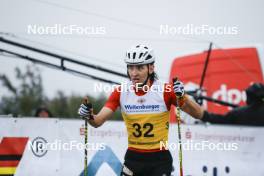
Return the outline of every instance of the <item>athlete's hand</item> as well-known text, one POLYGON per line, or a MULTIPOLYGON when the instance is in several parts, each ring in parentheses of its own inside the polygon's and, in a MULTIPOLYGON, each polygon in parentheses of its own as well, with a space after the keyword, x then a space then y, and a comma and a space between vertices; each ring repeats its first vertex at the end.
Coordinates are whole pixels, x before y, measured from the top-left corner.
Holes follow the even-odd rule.
POLYGON ((88 97, 86 97, 83 99, 83 103, 80 106, 78 110, 78 114, 79 114, 81 118, 89 120, 93 120, 94 119, 93 116, 93 112, 92 105, 90 102, 89 104, 88 97))
POLYGON ((178 78, 174 78, 173 81, 173 89, 175 94, 177 98, 182 98, 184 95, 185 94, 184 85, 181 81, 178 80, 178 78))

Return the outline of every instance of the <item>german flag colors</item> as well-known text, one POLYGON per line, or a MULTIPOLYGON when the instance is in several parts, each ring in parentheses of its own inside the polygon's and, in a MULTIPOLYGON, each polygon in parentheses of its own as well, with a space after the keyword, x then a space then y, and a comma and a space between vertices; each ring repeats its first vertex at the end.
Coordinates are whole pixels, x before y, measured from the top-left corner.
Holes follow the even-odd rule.
POLYGON ((0 176, 13 176, 15 173, 21 159, 27 143, 28 139, 28 137, 4 137, 1 142, 0 145, 0 176))

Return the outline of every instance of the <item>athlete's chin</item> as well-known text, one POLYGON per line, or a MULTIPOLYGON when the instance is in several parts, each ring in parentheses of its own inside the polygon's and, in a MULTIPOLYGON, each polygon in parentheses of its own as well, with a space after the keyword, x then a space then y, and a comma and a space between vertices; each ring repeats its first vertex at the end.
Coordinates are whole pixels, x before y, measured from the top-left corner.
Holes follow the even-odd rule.
POLYGON ((135 84, 140 84, 141 83, 140 80, 134 79, 136 80, 132 80, 132 83, 135 84))

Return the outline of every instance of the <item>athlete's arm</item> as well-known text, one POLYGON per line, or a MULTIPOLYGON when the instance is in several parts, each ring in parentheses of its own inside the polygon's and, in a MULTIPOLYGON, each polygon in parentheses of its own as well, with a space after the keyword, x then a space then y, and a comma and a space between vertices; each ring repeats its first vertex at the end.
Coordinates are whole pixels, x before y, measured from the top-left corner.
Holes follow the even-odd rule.
POLYGON ((193 117, 197 119, 202 119, 204 113, 204 109, 194 101, 187 95, 184 92, 184 88, 181 82, 173 85, 169 84, 167 84, 168 92, 165 92, 165 99, 167 106, 168 110, 171 104, 172 104, 176 106, 179 105, 182 110, 187 113, 193 117), (176 96, 176 91, 182 98, 177 99, 176 96), (173 89, 170 88, 173 87, 173 89))
POLYGON ((182 110, 187 113, 193 117, 197 119, 202 119, 204 113, 204 109, 194 101, 191 99, 186 95, 185 96, 185 100, 182 106, 181 107, 182 110))
POLYGON ((88 119, 89 124, 96 128, 100 126, 108 119, 113 115, 114 111, 111 109, 107 107, 103 107, 97 115, 93 115, 94 118, 89 120, 88 119))
POLYGON ((98 127, 100 126, 107 120, 112 116, 115 111, 120 105, 120 87, 118 87, 118 88, 114 90, 108 99, 104 106, 97 115, 94 115, 94 119, 93 120, 89 120, 89 122, 92 126, 97 128, 98 127))

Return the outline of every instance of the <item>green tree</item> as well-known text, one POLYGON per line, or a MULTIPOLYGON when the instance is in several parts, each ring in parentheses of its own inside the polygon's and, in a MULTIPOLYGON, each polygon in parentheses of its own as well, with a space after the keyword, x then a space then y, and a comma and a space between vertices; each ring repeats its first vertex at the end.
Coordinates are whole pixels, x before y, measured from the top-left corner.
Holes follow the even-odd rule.
POLYGON ((17 88, 11 82, 6 75, 2 74, 1 76, 0 74, 0 80, 1 80, 4 87, 8 89, 11 93, 11 95, 9 96, 3 96, 1 100, 0 109, 0 113, 3 114, 18 114, 22 116, 28 116, 32 115, 32 113, 38 106, 44 102, 45 98, 43 94, 42 77, 41 79, 40 70, 34 65, 27 65, 26 68, 25 72, 22 72, 19 68, 15 68, 16 80, 16 84, 18 84, 17 88))
MULTIPOLYGON (((8 96, 2 96, 0 104, 0 114, 11 114, 23 116, 33 116, 36 109, 41 106, 45 106, 50 110, 54 117, 73 118, 78 118, 77 111, 81 103, 84 96, 76 95, 73 94, 69 96, 66 96, 63 91, 58 91, 55 97, 49 100, 44 94, 44 93, 40 71, 35 65, 28 65, 23 73, 19 68, 15 68, 16 81, 17 88, 11 82, 6 75, 0 75, 0 80, 5 88, 12 94, 8 96)), ((104 94, 101 94, 98 99, 91 96, 87 96, 93 105, 94 112, 98 113, 105 103, 107 99, 104 94)), ((121 115, 119 110, 116 111, 111 119, 114 120, 122 120, 121 115)))
POLYGON ((82 100, 82 96, 73 95, 69 96, 66 96, 62 91, 58 91, 55 97, 47 102, 48 106, 48 110, 49 108, 55 117, 73 118, 78 117, 77 112, 77 111, 82 100))
MULTIPOLYGON (((77 114, 77 111, 79 107, 82 102, 84 96, 74 95, 74 94, 70 96, 66 97, 62 91, 58 91, 57 94, 57 96, 48 102, 48 108, 53 112, 55 117, 74 118, 79 118, 77 114)), ((101 109, 104 105, 107 99, 106 98, 104 94, 102 94, 97 98, 95 98, 91 96, 88 96, 89 101, 93 104, 93 109, 95 114, 97 114, 101 109)), ((121 116, 120 111, 116 111, 111 119, 114 120, 121 120, 121 116)))

